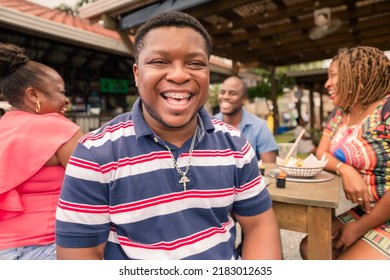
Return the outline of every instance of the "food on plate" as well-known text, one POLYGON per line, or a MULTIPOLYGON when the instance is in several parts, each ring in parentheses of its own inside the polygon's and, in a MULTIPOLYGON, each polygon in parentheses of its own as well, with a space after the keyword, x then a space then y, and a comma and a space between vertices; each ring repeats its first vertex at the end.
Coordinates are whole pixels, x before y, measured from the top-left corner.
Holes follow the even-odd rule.
POLYGON ((307 158, 303 159, 299 158, 290 158, 287 160, 282 159, 278 157, 277 158, 276 162, 280 170, 284 172, 289 176, 300 177, 313 177, 318 175, 322 171, 325 166, 327 162, 326 157, 322 157, 319 161, 312 153, 307 158))
POLYGON ((291 167, 312 168, 324 167, 326 165, 327 161, 326 157, 324 156, 319 160, 312 154, 311 154, 306 158, 304 159, 291 157, 286 160, 283 159, 279 157, 277 157, 276 164, 279 166, 291 167))

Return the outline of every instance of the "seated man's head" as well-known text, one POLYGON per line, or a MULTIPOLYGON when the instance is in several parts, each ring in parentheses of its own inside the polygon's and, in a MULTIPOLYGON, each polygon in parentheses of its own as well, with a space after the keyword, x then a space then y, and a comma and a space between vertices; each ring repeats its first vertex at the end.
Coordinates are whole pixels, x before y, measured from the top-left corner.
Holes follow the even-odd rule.
POLYGON ((243 80, 237 77, 233 76, 226 79, 222 84, 221 89, 219 93, 218 98, 220 109, 221 112, 226 115, 233 115, 241 111, 243 106, 247 100, 247 89, 246 85, 243 80))

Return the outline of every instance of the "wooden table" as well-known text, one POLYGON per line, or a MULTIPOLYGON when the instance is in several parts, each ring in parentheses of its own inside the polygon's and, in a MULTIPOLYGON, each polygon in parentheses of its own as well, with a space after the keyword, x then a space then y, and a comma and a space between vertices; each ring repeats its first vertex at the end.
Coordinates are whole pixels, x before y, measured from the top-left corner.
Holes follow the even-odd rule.
POLYGON ((271 183, 268 187, 273 203, 273 207, 277 217, 280 228, 309 234, 308 235, 308 259, 321 260, 331 259, 332 254, 331 233, 331 221, 334 214, 334 210, 338 207, 339 201, 339 189, 340 179, 336 174, 332 180, 323 182, 298 182, 286 181, 286 188, 282 189, 276 188, 275 179, 269 176, 267 172, 278 167, 274 164, 266 164, 266 177, 270 179, 271 183))

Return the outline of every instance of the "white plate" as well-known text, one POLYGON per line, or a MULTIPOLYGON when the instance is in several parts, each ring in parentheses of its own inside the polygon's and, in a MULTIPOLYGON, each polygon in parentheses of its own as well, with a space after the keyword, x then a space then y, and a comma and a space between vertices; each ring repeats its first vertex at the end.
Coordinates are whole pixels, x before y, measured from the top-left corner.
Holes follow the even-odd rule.
POLYGON ((270 183, 270 179, 265 176, 263 176, 263 178, 265 181, 266 186, 268 186, 270 183))
MULTIPOLYGON (((334 177, 335 176, 330 173, 325 171, 321 171, 317 176, 313 177, 305 178, 307 177, 295 177, 287 176, 286 180, 288 181, 301 182, 320 182, 329 181, 333 179, 334 177)), ((278 168, 270 170, 269 171, 265 173, 272 178, 275 178, 280 171, 278 168)))

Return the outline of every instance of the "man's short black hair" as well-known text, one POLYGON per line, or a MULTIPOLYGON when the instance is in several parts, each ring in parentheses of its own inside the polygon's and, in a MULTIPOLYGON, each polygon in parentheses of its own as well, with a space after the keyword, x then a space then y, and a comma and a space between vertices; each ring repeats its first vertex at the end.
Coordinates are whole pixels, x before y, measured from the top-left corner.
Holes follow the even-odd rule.
POLYGON ((149 20, 142 25, 139 29, 136 34, 134 43, 136 52, 135 57, 136 61, 138 61, 138 55, 144 46, 144 37, 152 30, 161 27, 179 27, 177 28, 190 27, 196 31, 204 38, 206 46, 206 51, 209 58, 212 51, 212 40, 209 34, 202 24, 198 20, 192 16, 182 12, 176 11, 169 11, 160 14, 149 20))

